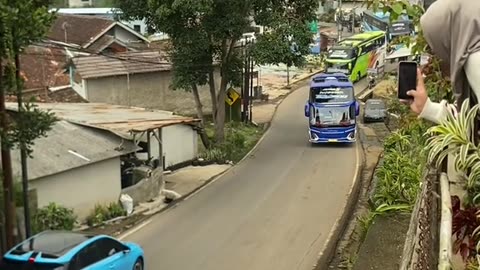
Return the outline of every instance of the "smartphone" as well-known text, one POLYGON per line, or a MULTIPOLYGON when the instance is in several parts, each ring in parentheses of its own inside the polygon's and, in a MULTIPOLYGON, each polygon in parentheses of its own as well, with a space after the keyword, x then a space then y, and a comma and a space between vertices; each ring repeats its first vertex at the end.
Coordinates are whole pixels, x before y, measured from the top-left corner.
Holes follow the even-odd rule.
POLYGON ((412 99, 412 97, 407 95, 406 93, 411 90, 416 90, 417 80, 417 63, 412 61, 401 61, 398 66, 398 99, 412 99))

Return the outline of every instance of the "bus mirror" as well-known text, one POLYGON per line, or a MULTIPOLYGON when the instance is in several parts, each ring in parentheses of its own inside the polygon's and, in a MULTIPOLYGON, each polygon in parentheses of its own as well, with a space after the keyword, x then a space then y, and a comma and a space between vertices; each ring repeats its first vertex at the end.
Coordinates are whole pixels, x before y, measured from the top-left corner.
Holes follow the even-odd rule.
POLYGON ((305 103, 304 111, 305 117, 310 117, 310 107, 308 101, 306 105, 305 103))
POLYGON ((360 112, 360 106, 358 101, 355 101, 355 112, 356 116, 358 116, 360 112))

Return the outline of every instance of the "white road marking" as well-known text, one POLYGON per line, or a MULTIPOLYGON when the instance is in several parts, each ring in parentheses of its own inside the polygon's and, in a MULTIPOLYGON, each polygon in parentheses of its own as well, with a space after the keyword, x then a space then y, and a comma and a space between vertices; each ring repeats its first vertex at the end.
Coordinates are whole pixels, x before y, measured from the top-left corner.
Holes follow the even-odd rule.
POLYGON ((140 224, 141 225, 136 226, 132 229, 126 232, 118 237, 118 240, 122 241, 129 236, 137 232, 147 225, 152 222, 152 219, 149 218, 149 219, 140 224))

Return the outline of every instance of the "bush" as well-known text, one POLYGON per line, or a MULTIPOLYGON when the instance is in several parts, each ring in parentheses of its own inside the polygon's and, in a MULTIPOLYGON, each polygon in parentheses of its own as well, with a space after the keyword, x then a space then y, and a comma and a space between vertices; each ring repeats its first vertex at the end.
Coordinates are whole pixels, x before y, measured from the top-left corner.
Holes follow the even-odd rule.
POLYGON ((256 143, 262 134, 261 128, 250 124, 232 122, 227 125, 225 129, 225 141, 221 144, 217 144, 213 147, 204 151, 199 156, 207 161, 222 163, 228 160, 235 162, 241 160, 256 143))
POLYGON ((401 129, 393 133, 385 139, 384 146, 384 162, 375 173, 378 180, 373 203, 375 208, 381 205, 391 206, 398 205, 409 205, 413 206, 420 188, 420 184, 424 169, 425 169, 427 160, 427 152, 423 150, 426 143, 426 136, 424 135, 428 127, 424 122, 417 120, 406 125, 401 129))
POLYGON ((64 207, 52 202, 46 206, 39 209, 37 211, 33 217, 32 222, 34 232, 37 233, 46 230, 71 230, 74 228, 76 221, 76 217, 73 211, 73 209, 64 207))
POLYGON ((120 203, 116 202, 107 205, 103 205, 97 204, 94 208, 92 212, 87 218, 87 225, 92 226, 97 225, 117 217, 124 216, 128 213, 124 210, 120 203))

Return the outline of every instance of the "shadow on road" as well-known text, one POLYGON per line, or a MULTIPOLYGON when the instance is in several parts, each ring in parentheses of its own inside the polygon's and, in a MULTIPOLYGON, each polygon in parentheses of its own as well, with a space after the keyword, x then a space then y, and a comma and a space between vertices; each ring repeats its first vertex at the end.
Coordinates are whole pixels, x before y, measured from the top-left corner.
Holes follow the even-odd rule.
POLYGON ((355 147, 355 144, 357 143, 344 143, 341 142, 337 143, 319 143, 321 144, 308 143, 309 146, 313 148, 323 148, 327 149, 340 148, 346 148, 355 147))

